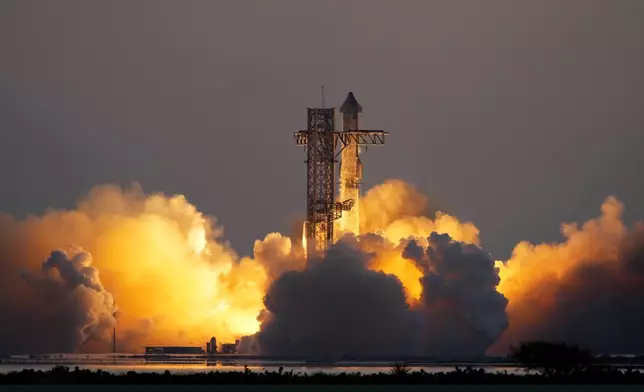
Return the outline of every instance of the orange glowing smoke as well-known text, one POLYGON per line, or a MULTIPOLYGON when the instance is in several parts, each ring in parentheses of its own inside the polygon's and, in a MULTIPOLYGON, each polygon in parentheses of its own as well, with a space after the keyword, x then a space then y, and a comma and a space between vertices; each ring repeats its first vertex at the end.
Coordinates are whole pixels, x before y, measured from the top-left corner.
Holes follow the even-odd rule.
POLYGON ((384 244, 371 241, 362 241, 360 247, 367 251, 375 253, 370 268, 396 275, 404 285, 409 303, 413 303, 419 299, 421 294, 421 285, 419 280, 423 275, 413 262, 402 257, 402 247, 399 241, 411 238, 417 239, 421 245, 426 246, 429 235, 434 231, 441 234, 446 233, 456 240, 474 244, 479 244, 478 229, 470 222, 461 223, 458 219, 438 211, 433 219, 423 215, 427 209, 428 203, 427 197, 420 193, 411 185, 399 180, 389 180, 371 189, 360 199, 360 233, 376 233, 386 240, 384 244))
MULTIPOLYGON (((21 269, 36 270, 54 249, 72 245, 79 246, 91 253, 105 289, 113 295, 118 307, 118 348, 122 351, 137 351, 145 344, 201 344, 213 335, 222 343, 259 331, 258 315, 264 308, 263 299, 270 282, 286 271, 306 267, 301 248, 294 249, 290 239, 278 233, 272 233, 254 243, 254 258, 240 258, 221 239, 223 232, 213 219, 202 214, 182 196, 146 195, 137 184, 125 190, 115 186, 96 186, 74 211, 50 211, 42 217, 31 217, 19 222, 7 216, 0 216, 0 240, 3 244, 3 257, 11 262, 0 265, 7 287, 20 287, 28 295, 18 277, 21 269)), ((589 260, 612 264, 618 259, 619 246, 628 232, 621 221, 622 206, 615 198, 608 198, 602 207, 602 216, 588 222, 580 229, 574 224, 563 224, 562 229, 566 243, 535 245, 523 242, 517 245, 510 260, 497 263, 502 281, 497 289, 509 299, 510 327, 491 351, 504 352, 509 344, 529 334, 530 326, 546 315, 555 298, 549 290, 565 277, 567 271, 589 260)), ((360 201, 360 248, 373 254, 370 268, 395 275, 403 282, 409 304, 415 304, 421 296, 421 272, 412 261, 402 257, 405 240, 412 238, 424 247, 431 232, 446 233, 455 240, 479 245, 478 230, 473 224, 437 211, 433 218, 426 216, 428 200, 412 186, 400 180, 390 180, 369 190, 360 201)))
POLYGON ((521 242, 514 248, 512 256, 507 262, 497 262, 501 279, 498 290, 510 300, 507 309, 510 320, 510 327, 490 351, 494 353, 505 353, 509 345, 531 336, 533 328, 541 324, 542 319, 549 316, 548 311, 554 307, 556 299, 556 290, 569 276, 570 272, 586 263, 600 263, 610 268, 617 265, 621 245, 629 232, 620 219, 624 207, 615 197, 608 197, 601 207, 601 216, 586 222, 580 230, 576 224, 562 224, 561 231, 566 240, 562 243, 533 245, 527 242, 521 242))
POLYGON ((259 328, 257 317, 263 306, 263 297, 269 282, 268 272, 274 259, 280 259, 282 264, 290 262, 289 257, 278 257, 290 251, 290 239, 274 234, 268 235, 266 244, 262 241, 256 241, 255 251, 267 256, 262 259, 239 258, 226 244, 220 241, 222 230, 216 226, 214 220, 203 215, 182 196, 145 195, 138 185, 125 190, 112 186, 101 186, 93 189, 74 211, 51 211, 39 218, 31 217, 22 222, 12 222, 10 227, 3 227, 7 233, 23 233, 24 244, 16 239, 7 242, 23 244, 8 260, 18 260, 13 267, 2 266, 5 274, 18 277, 21 269, 37 270, 52 250, 70 245, 81 246, 93 255, 94 265, 99 269, 104 287, 114 296, 118 309, 118 347, 120 351, 139 351, 142 344, 191 344, 200 345, 213 335, 220 341, 230 342, 241 336, 255 333, 259 328))
POLYGON ((182 344, 205 341, 207 337, 214 335, 223 340, 230 340, 241 335, 255 332, 259 327, 255 317, 261 308, 266 276, 260 265, 249 260, 237 260, 237 256, 224 244, 217 242, 222 230, 214 227, 212 221, 200 213, 182 196, 166 197, 162 195, 145 196, 139 188, 123 191, 114 187, 101 187, 91 193, 89 200, 80 206, 79 212, 86 214, 99 234, 93 241, 95 260, 104 277, 105 285, 114 295, 120 309, 119 330, 121 335, 128 336, 130 327, 136 334, 140 320, 150 320, 150 328, 143 340, 152 343, 182 344))

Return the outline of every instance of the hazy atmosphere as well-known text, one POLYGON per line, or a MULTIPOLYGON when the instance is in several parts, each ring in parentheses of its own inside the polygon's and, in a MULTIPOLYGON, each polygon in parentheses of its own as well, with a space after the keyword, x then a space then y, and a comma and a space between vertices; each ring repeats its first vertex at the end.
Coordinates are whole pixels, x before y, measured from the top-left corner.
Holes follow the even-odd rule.
POLYGON ((118 320, 118 346, 128 350, 152 342, 175 344, 203 341, 212 334, 231 343, 240 337, 245 351, 281 355, 385 355, 479 355, 504 352, 511 343, 530 338, 553 338, 582 343, 602 352, 644 351, 642 305, 644 278, 644 226, 631 226, 644 218, 644 183, 639 179, 644 158, 644 2, 638 0, 340 1, 4 1, 0 5, 0 180, 0 313, 12 315, 0 327, 0 352, 38 349, 103 352, 118 320), (322 106, 322 84, 327 106, 339 107, 351 90, 364 108, 359 127, 390 131, 387 144, 360 155, 365 168, 358 237, 339 240, 327 254, 307 259, 300 242, 306 203, 306 156, 291 134, 306 127, 306 108, 322 106))
POLYGON ((387 147, 366 153, 365 187, 393 176, 412 182, 429 195, 432 204, 477 224, 487 247, 497 258, 506 258, 518 240, 557 240, 559 222, 586 219, 609 193, 626 203, 626 219, 644 217, 644 187, 636 173, 644 164, 644 38, 644 5, 639 1, 423 1, 123 1, 60 1, 3 1, 0 7, 0 100, 2 210, 15 214, 40 213, 48 207, 72 207, 77 199, 96 183, 139 181, 145 189, 182 194, 225 226, 226 236, 241 253, 250 253, 252 241, 268 232, 290 230, 291 218, 304 212, 304 153, 293 145, 292 132, 305 127, 305 107, 320 105, 320 85, 325 85, 327 103, 338 107, 349 90, 354 92, 364 108, 363 127, 391 131, 387 147))

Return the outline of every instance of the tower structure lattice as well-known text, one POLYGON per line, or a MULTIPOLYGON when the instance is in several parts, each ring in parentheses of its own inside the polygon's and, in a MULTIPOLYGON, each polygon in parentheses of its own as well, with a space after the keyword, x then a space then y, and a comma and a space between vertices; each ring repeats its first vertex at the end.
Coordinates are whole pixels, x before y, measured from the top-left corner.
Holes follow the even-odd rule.
POLYGON ((334 222, 343 216, 343 212, 347 213, 346 219, 340 226, 341 231, 359 234, 359 214, 357 204, 359 200, 359 186, 362 175, 362 166, 358 154, 361 146, 384 145, 387 132, 380 130, 358 130, 358 114, 363 110, 352 93, 349 94, 340 110, 343 115, 343 131, 335 131, 335 108, 307 108, 307 128, 294 133, 296 145, 305 146, 307 157, 307 217, 304 230, 307 255, 326 251, 334 239, 334 222), (340 201, 335 201, 335 168, 336 158, 342 154, 341 168, 340 201))

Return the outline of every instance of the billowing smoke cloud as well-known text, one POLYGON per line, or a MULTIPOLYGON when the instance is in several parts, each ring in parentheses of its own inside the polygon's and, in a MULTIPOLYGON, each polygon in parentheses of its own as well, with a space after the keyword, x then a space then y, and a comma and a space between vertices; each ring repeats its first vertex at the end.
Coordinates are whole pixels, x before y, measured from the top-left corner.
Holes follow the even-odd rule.
MULTIPOLYGON (((524 242, 517 245, 510 260, 504 263, 498 262, 500 280, 498 289, 508 300, 507 308, 508 328, 489 350, 489 354, 506 354, 510 344, 535 339, 566 341, 589 347, 597 352, 613 353, 644 352, 644 341, 640 332, 644 327, 644 307, 638 299, 644 295, 644 230, 640 224, 629 230, 621 221, 623 205, 613 197, 609 197, 602 206, 602 216, 585 223, 580 230, 576 224, 562 224, 562 232, 566 239, 564 243, 534 245, 524 242)), ((430 307, 427 302, 440 298, 441 292, 427 286, 427 282, 435 282, 437 278, 422 277, 433 267, 429 261, 432 257, 425 255, 423 239, 432 231, 449 234, 453 239, 469 244, 479 244, 478 231, 471 223, 461 223, 451 216, 438 212, 433 220, 422 215, 428 202, 409 185, 398 181, 389 181, 367 192, 363 206, 361 230, 368 229, 381 235, 393 242, 410 237, 415 238, 417 242, 408 245, 403 257, 399 257, 396 247, 383 248, 363 240, 360 247, 372 250, 379 249, 370 267, 395 274, 403 281, 410 304, 422 296, 423 306, 430 307), (407 260, 415 260, 411 267, 407 260)), ((493 341, 505 323, 502 313, 497 311, 490 314, 475 313, 471 316, 492 327, 481 330, 487 332, 477 337, 476 342, 493 341)), ((503 299, 495 294, 470 297, 488 301, 487 306, 498 310, 503 307, 503 299)), ((429 336, 468 336, 461 329, 459 333, 445 334, 439 331, 431 332, 429 336)), ((459 306, 453 303, 444 307, 452 312, 459 306)), ((460 322, 451 326, 467 327, 467 323, 460 322)))
POLYGON ((433 232, 427 240, 429 245, 424 249, 412 240, 404 249, 403 256, 414 261, 424 274, 421 279, 422 291, 421 302, 423 310, 427 317, 426 328, 423 332, 423 336, 426 352, 439 356, 457 356, 482 355, 507 327, 508 321, 505 311, 507 299, 496 290, 499 282, 498 268, 494 267, 494 259, 480 247, 452 240, 448 234, 440 234, 433 232))
POLYGON ((146 344, 201 344, 214 335, 222 342, 233 342, 238 336, 255 333, 259 327, 257 315, 263 307, 263 296, 270 279, 267 273, 288 269, 288 256, 281 257, 290 247, 290 239, 270 235, 266 244, 259 240, 255 247, 263 256, 262 260, 238 257, 221 238, 223 231, 212 218, 204 216, 182 196, 146 195, 137 184, 127 189, 111 186, 96 187, 71 211, 49 211, 42 217, 30 217, 20 221, 6 215, 0 215, 0 312, 3 316, 0 326, 0 353, 18 353, 52 351, 104 352, 111 349, 111 337, 103 338, 103 325, 112 325, 103 319, 103 313, 112 315, 107 292, 111 293, 117 305, 117 350, 137 352, 146 344), (73 253, 67 258, 64 253, 54 252, 46 263, 47 275, 34 274, 53 249, 80 246, 87 251, 73 253))
POLYGON ((620 220, 624 205, 611 196, 602 206, 602 216, 585 223, 580 230, 575 224, 564 224, 561 229, 567 241, 559 244, 544 244, 535 246, 528 243, 521 243, 515 248, 511 259, 504 264, 500 264, 502 281, 499 289, 510 299, 508 308, 511 326, 493 348, 492 352, 505 352, 510 344, 533 339, 565 341, 584 346, 601 353, 644 353, 644 304, 641 300, 644 296, 644 229, 640 223, 629 231, 620 220))
POLYGON ((621 221, 622 205, 614 198, 606 199, 600 217, 585 223, 580 230, 575 224, 563 224, 563 244, 517 244, 510 261, 496 262, 481 248, 476 226, 440 212, 428 216, 428 199, 408 184, 393 179, 371 189, 361 201, 361 237, 344 237, 323 259, 304 261, 298 240, 274 232, 254 244, 254 256, 241 258, 222 240, 223 231, 212 217, 204 216, 182 196, 146 195, 137 184, 125 190, 114 186, 97 187, 72 211, 49 211, 41 217, 30 216, 21 221, 0 213, 0 353, 50 352, 55 351, 104 352, 111 349, 110 334, 116 300, 118 351, 137 351, 145 344, 202 344, 212 335, 220 342, 232 342, 241 336, 240 351, 256 353, 326 357, 426 355, 454 357, 506 353, 510 344, 532 339, 562 340, 586 346, 598 352, 644 352, 642 296, 644 292, 644 226, 627 229, 621 221))
MULTIPOLYGON (((97 186, 71 211, 51 210, 41 217, 30 217, 20 222, 5 214, 0 217, 0 313, 9 315, 1 325, 0 352, 32 352, 53 350, 34 337, 61 336, 64 331, 74 337, 60 350, 105 351, 111 348, 100 327, 92 328, 71 327, 61 315, 69 309, 37 307, 42 290, 33 281, 33 272, 27 280, 21 278, 22 270, 35 271, 52 250, 76 244, 84 249, 82 256, 72 255, 69 264, 58 260, 60 253, 49 263, 67 284, 96 289, 96 271, 100 271, 102 283, 98 292, 110 292, 118 304, 117 331, 118 351, 138 351, 144 344, 199 344, 214 334, 220 342, 231 342, 238 337, 255 333, 263 319, 257 317, 264 307, 263 299, 270 281, 304 270, 305 264, 299 244, 295 246, 290 238, 274 232, 254 245, 254 258, 239 258, 222 239, 223 231, 212 217, 204 216, 182 196, 146 195, 137 184, 127 189, 111 186, 97 186), (84 270, 83 263, 93 258, 93 270, 84 270)), ((365 229, 379 233, 380 244, 370 251, 367 239, 361 238, 360 246, 371 252, 363 272, 368 276, 382 272, 392 274, 403 282, 403 306, 412 305, 420 299, 420 272, 413 263, 403 258, 398 240, 409 236, 426 237, 431 231, 448 232, 454 238, 477 243, 478 230, 469 223, 460 224, 456 219, 439 213, 434 220, 417 215, 428 208, 426 198, 409 185, 399 181, 391 181, 371 190, 362 204, 365 229)), ((78 320, 94 320, 99 313, 86 303, 86 313, 78 320)))
POLYGON ((263 354, 325 358, 359 357, 364 358, 402 356, 465 356, 482 355, 508 325, 505 311, 506 299, 495 290, 499 280, 493 259, 477 246, 454 241, 446 234, 432 233, 426 241, 430 244, 424 249, 414 241, 394 247, 402 256, 414 258, 406 262, 419 264, 424 274, 420 280, 423 290, 421 301, 412 307, 408 305, 402 283, 396 276, 372 269, 374 259, 379 252, 394 252, 386 239, 373 235, 364 236, 357 241, 345 238, 329 250, 323 259, 313 262, 303 271, 285 273, 270 286, 265 302, 266 308, 270 313, 257 336, 257 342, 263 354), (369 244, 372 254, 360 249, 365 243, 369 244))
POLYGON ((341 242, 329 250, 323 260, 313 263, 305 270, 285 273, 271 285, 265 299, 265 306, 270 313, 257 337, 263 354, 325 358, 338 358, 344 356, 380 356, 401 354, 408 350, 409 327, 410 319, 402 285, 394 276, 366 269, 367 255, 356 248, 341 242))
POLYGON ((2 323, 4 327, 11 326, 9 330, 2 329, 0 333, 10 335, 2 340, 2 348, 8 348, 20 343, 11 339, 21 326, 15 324, 28 320, 27 330, 34 330, 38 326, 43 326, 33 334, 19 337, 27 340, 41 352, 72 352, 92 338, 96 340, 108 340, 115 321, 113 316, 115 309, 112 295, 105 290, 100 280, 98 271, 92 264, 91 255, 81 249, 73 249, 71 258, 62 250, 55 250, 43 264, 41 272, 23 271, 22 278, 34 290, 25 298, 12 295, 4 299, 16 303, 12 312, 6 313, 2 323))
POLYGON ((432 232, 447 233, 455 240, 479 245, 479 230, 470 222, 461 223, 458 219, 439 211, 435 213, 434 220, 428 217, 429 206, 428 199, 411 185, 400 180, 389 180, 368 190, 360 202, 360 233, 373 233, 381 235, 394 243, 410 237, 427 238, 432 232))
POLYGON ((254 252, 255 260, 264 266, 271 281, 277 278, 287 271, 299 270, 305 267, 305 259, 300 255, 292 251, 292 243, 290 238, 285 237, 278 233, 271 233, 262 241, 256 240, 254 246, 254 252))
POLYGON ((362 235, 360 241, 361 248, 374 254, 369 268, 396 275, 403 282, 408 302, 413 305, 420 299, 422 290, 420 278, 425 274, 418 266, 403 257, 400 247, 401 240, 415 239, 425 246, 430 233, 449 234, 452 239, 470 244, 479 244, 478 229, 470 222, 461 222, 454 217, 439 211, 435 213, 433 219, 423 214, 429 210, 428 199, 411 185, 399 180, 389 180, 370 189, 361 200, 360 206, 361 228, 362 235))

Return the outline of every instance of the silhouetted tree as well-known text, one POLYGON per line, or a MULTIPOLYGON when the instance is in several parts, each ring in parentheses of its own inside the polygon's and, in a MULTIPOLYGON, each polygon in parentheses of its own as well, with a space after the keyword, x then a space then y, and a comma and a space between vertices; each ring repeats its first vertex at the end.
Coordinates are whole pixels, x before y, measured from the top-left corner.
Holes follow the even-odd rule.
POLYGON ((405 376, 411 373, 412 368, 403 363, 394 363, 390 368, 390 374, 397 376, 405 376))
POLYGON ((521 343, 519 347, 510 347, 512 353, 511 358, 516 361, 527 370, 538 370, 542 375, 549 376, 566 376, 583 372, 590 370, 597 363, 590 351, 574 345, 569 345, 565 343, 553 342, 544 342, 536 341, 521 343))

